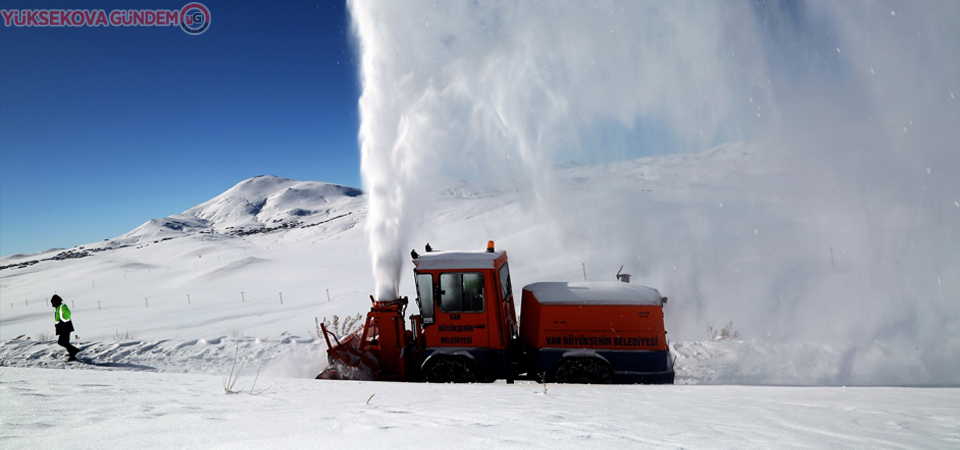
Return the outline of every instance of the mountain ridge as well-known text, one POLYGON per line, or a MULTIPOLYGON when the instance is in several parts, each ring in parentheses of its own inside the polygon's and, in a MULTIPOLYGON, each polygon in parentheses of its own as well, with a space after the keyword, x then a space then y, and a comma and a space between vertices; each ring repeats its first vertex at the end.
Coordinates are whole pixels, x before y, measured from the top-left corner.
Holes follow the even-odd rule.
POLYGON ((306 225, 323 221, 331 217, 359 210, 363 205, 362 191, 356 188, 316 181, 301 181, 270 175, 260 175, 242 181, 212 199, 194 206, 181 213, 163 218, 150 220, 139 227, 113 240, 122 245, 134 245, 155 240, 199 233, 233 234, 273 228, 287 228, 301 224, 306 225))
POLYGON ((67 259, 89 256, 90 252, 95 252, 130 246, 144 245, 174 238, 203 233, 210 234, 230 234, 239 235, 298 226, 310 226, 339 217, 353 214, 363 209, 363 193, 360 189, 336 184, 317 181, 300 181, 272 175, 260 175, 243 180, 211 199, 191 207, 180 213, 161 218, 150 219, 138 227, 117 237, 74 247, 50 249, 34 253, 23 253, 4 256, 0 261, 15 266, 26 260, 38 261, 53 259, 67 259))

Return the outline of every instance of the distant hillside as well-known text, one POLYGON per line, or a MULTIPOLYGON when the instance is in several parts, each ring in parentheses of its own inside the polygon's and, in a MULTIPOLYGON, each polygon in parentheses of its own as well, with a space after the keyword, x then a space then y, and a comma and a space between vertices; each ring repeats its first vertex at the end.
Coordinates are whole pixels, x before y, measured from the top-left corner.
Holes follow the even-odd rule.
POLYGON ((299 181, 273 176, 258 176, 243 181, 213 199, 193 207, 182 213, 164 218, 151 220, 130 232, 113 240, 113 244, 129 245, 195 233, 247 234, 313 224, 338 216, 355 212, 363 207, 362 191, 355 188, 313 181, 299 181))
POLYGON ((24 267, 43 261, 83 258, 102 251, 132 246, 146 245, 179 237, 202 233, 240 236, 291 228, 315 226, 325 222, 354 215, 364 208, 363 192, 356 188, 314 181, 298 181, 275 176, 263 175, 244 180, 213 199, 195 206, 179 214, 157 219, 152 219, 133 230, 116 238, 67 249, 53 249, 33 254, 18 254, 3 258, 1 268, 24 267))

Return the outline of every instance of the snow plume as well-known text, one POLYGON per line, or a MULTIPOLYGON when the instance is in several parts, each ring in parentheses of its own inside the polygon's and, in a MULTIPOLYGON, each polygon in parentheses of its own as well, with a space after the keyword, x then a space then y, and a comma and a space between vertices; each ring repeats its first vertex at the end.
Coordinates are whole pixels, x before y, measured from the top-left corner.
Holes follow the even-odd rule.
POLYGON ((729 13, 739 17, 749 12, 739 5, 603 2, 597 4, 520 2, 350 2, 354 30, 359 40, 363 91, 360 101, 362 169, 365 190, 369 193, 369 232, 378 296, 397 296, 399 271, 410 247, 410 234, 428 200, 425 195, 434 178, 443 175, 475 180, 518 178, 529 179, 539 211, 553 217, 562 214, 550 176, 555 161, 599 162, 643 155, 633 147, 662 151, 702 149, 705 145, 752 136, 751 131, 772 119, 755 117, 753 109, 770 101, 766 79, 744 75, 759 61, 759 50, 733 27, 722 28, 716 18, 729 13), (730 39, 752 48, 738 55, 724 55, 723 46, 730 39), (738 114, 749 115, 750 120, 740 120, 738 114), (727 60, 738 62, 732 71, 727 60))
POLYGON ((545 252, 578 251, 593 268, 602 260, 592 252, 640 263, 632 270, 676 299, 670 325, 679 339, 699 339, 708 321, 718 326, 732 319, 745 337, 816 338, 852 345, 842 383, 873 372, 872 382, 954 382, 960 367, 960 195, 960 162, 955 149, 960 137, 960 5, 956 2, 903 2, 731 1, 718 2, 350 2, 362 58, 361 138, 363 182, 370 197, 368 229, 379 297, 396 297, 401 265, 439 177, 457 177, 474 181, 523 180, 533 193, 530 223, 551 222, 559 240, 543 236, 545 252), (597 164, 654 155, 695 152, 740 140, 750 144, 724 147, 729 156, 720 163, 740 162, 720 184, 741 193, 743 202, 712 202, 731 193, 696 190, 712 173, 658 173, 659 178, 675 177, 688 185, 689 209, 657 211, 658 203, 556 182, 557 163, 597 164), (548 243, 585 242, 575 249, 558 249, 548 243), (873 370, 889 366, 891 356, 904 371, 873 370), (639 203, 650 210, 629 210, 639 203))
POLYGON ((758 247, 758 253, 771 253, 786 248, 793 262, 782 266, 766 291, 768 302, 738 303, 742 309, 761 306, 748 317, 792 330, 781 335, 807 338, 816 336, 852 346, 844 363, 849 369, 835 382, 910 383, 957 383, 960 360, 960 210, 956 201, 960 190, 960 158, 956 152, 960 131, 960 104, 956 98, 960 82, 960 6, 955 2, 923 2, 906 4, 895 2, 780 2, 755 8, 768 73, 774 87, 775 106, 781 118, 771 145, 781 151, 781 183, 796 192, 780 205, 809 220, 801 223, 776 246, 758 247), (829 249, 830 265, 824 263, 829 249))

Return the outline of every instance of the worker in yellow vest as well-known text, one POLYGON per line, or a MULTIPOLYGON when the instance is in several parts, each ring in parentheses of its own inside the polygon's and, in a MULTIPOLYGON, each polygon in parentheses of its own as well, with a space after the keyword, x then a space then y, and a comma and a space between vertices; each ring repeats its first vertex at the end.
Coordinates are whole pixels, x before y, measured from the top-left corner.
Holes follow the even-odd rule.
POLYGON ((55 310, 55 327, 58 338, 58 344, 66 349, 69 355, 68 361, 76 361, 75 355, 81 350, 70 344, 70 334, 74 329, 71 319, 71 312, 60 296, 54 294, 50 301, 55 310))

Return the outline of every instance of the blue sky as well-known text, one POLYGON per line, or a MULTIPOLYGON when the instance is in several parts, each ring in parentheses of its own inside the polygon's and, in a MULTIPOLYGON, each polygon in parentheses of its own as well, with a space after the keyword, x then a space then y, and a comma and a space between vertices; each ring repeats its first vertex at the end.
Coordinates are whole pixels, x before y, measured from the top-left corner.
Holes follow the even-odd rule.
MULTIPOLYGON (((212 15, 210 27, 201 35, 189 35, 177 27, 0 27, 0 256, 78 245, 118 236, 151 219, 176 214, 217 195, 246 178, 264 174, 360 187, 357 101, 360 89, 345 3, 330 1, 272 3, 204 0, 212 15)), ((151 9, 181 9, 187 1, 98 2, 4 1, 1 9, 151 9)))

